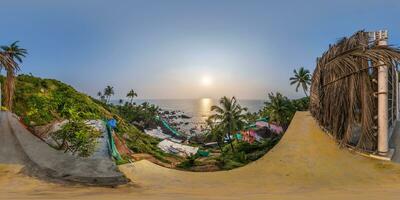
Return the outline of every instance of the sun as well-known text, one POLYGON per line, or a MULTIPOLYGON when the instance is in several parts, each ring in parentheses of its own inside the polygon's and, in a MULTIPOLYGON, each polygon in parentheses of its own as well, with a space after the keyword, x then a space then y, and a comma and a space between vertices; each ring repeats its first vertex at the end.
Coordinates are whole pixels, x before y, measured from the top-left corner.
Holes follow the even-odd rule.
POLYGON ((204 86, 208 86, 212 85, 212 78, 210 76, 206 75, 204 75, 201 79, 201 84, 204 86))

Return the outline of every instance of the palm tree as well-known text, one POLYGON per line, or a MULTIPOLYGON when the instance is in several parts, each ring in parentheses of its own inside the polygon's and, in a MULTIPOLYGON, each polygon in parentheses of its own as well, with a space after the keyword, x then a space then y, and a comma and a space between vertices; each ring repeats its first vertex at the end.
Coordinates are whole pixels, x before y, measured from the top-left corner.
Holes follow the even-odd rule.
POLYGON ((126 96, 127 97, 131 99, 130 104, 132 105, 134 97, 137 97, 137 93, 132 89, 131 89, 126 96))
POLYGON ((293 70, 294 76, 289 79, 291 81, 290 84, 291 85, 297 84, 296 87, 296 92, 298 92, 298 88, 301 86, 306 96, 308 97, 307 90, 308 92, 308 87, 311 83, 311 75, 309 71, 303 67, 300 67, 298 71, 295 68, 294 72, 293 70))
POLYGON ((242 108, 237 102, 236 98, 234 97, 230 98, 230 99, 225 96, 224 97, 220 99, 219 104, 220 102, 221 107, 213 105, 210 110, 215 112, 216 113, 209 117, 211 119, 219 122, 219 124, 223 129, 225 133, 227 133, 228 137, 232 150, 234 152, 234 148, 232 142, 232 136, 235 132, 240 130, 243 128, 244 124, 244 120, 245 116, 242 112, 247 110, 246 108, 242 108))
POLYGON ((274 93, 267 94, 270 100, 271 101, 263 103, 265 104, 265 106, 263 111, 263 115, 267 116, 271 119, 270 120, 275 122, 279 125, 283 126, 286 129, 295 111, 289 99, 278 92, 275 96, 274 93))
POLYGON ((102 94, 100 90, 97 94, 97 95, 101 100, 102 94))
POLYGON ((19 63, 22 63, 22 58, 26 56, 27 52, 27 50, 18 46, 18 41, 16 41, 14 42, 8 46, 1 46, 2 53, 1 51, 1 53, 3 58, 4 59, 4 56, 6 58, 5 63, 3 59, 3 63, 2 64, 3 66, 7 72, 6 81, 4 85, 5 97, 5 105, 8 110, 12 111, 13 95, 14 95, 15 85, 15 74, 20 70, 19 63))
POLYGON ((219 148, 221 152, 223 151, 222 147, 224 139, 225 133, 219 124, 218 124, 213 120, 209 118, 209 119, 206 120, 206 123, 208 127, 208 131, 207 136, 210 136, 213 141, 215 139, 219 148))
MULTIPOLYGON (((4 52, 0 51, 0 73, 1 75, 1 71, 5 66, 12 65, 14 62, 7 56, 6 56, 4 52)), ((1 99, 2 101, 1 97, 2 99, 1 93, 2 95, 1 90, 1 82, 0 85, 0 110, 2 105, 1 99)))
POLYGON ((112 95, 114 95, 114 91, 113 87, 108 85, 104 90, 104 92, 103 92, 105 97, 107 97, 106 102, 107 103, 109 102, 112 95))
MULTIPOLYGON (((10 61, 7 56, 5 56, 3 52, 0 52, 0 73, 1 75, 1 71, 4 67, 4 66, 8 65, 8 64, 10 61)), ((1 82, 0 85, 0 111, 1 109, 1 105, 2 107, 1 100, 1 82)))

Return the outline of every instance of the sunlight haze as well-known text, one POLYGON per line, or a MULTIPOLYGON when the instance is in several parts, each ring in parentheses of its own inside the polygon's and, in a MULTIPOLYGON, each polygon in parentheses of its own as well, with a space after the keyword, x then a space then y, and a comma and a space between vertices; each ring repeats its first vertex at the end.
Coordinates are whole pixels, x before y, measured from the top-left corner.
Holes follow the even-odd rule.
POLYGON ((311 1, 307 4, 297 1, 253 1, 243 4, 236 1, 160 1, 156 3, 145 1, 123 1, 116 3, 101 0, 95 1, 91 0, 81 1, 77 0, 58 2, 48 0, 26 1, 2 1, 0 9, 2 13, 2 27, 7 27, 8 32, 3 28, 0 32, 0 41, 3 45, 19 39, 21 45, 29 49, 29 55, 24 61, 22 73, 31 73, 37 76, 59 79, 90 95, 94 96, 107 85, 113 86, 115 91, 114 99, 124 98, 130 89, 135 89, 140 99, 159 98, 163 99, 184 98, 199 98, 206 97, 217 98, 234 95, 241 99, 266 99, 268 93, 279 91, 290 98, 296 98, 304 96, 301 92, 296 93, 288 80, 295 68, 304 67, 312 71, 315 66, 315 57, 321 55, 328 45, 334 42, 341 36, 349 35, 360 29, 374 30, 384 28, 390 29, 391 43, 397 45, 400 38, 400 33, 397 27, 399 4, 394 1, 379 2, 370 0, 362 1, 311 1), (14 7, 19 7, 19 15, 14 15, 14 7), (363 3, 365 7, 358 7, 359 2, 363 3), (369 12, 371 7, 375 8, 375 12, 369 12))

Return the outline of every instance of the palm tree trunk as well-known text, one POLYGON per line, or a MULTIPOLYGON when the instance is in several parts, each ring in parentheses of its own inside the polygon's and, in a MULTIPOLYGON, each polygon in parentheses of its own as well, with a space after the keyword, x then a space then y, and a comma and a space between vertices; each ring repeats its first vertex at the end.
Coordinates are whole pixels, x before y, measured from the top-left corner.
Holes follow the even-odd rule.
POLYGON ((231 133, 232 127, 231 123, 229 123, 229 127, 228 136, 229 140, 232 150, 233 153, 235 150, 233 144, 233 142, 231 138, 231 133))
POLYGON ((220 138, 217 138, 217 144, 222 154, 223 151, 222 146, 220 143, 220 138))
POLYGON ((230 145, 233 153, 234 151, 235 153, 234 145, 233 147, 233 142, 231 138, 231 134, 228 134, 230 145))
POLYGON ((233 153, 235 150, 233 144, 233 142, 231 138, 231 127, 229 124, 228 138, 232 151, 233 153))
POLYGON ((14 93, 15 85, 15 78, 13 69, 8 69, 10 70, 7 70, 6 84, 4 85, 5 89, 5 104, 6 108, 10 111, 12 111, 12 107, 13 103, 12 101, 14 93))
POLYGON ((130 103, 132 106, 133 102, 133 98, 132 97, 130 103))
POLYGON ((305 89, 303 87, 304 94, 305 92, 306 97, 308 97, 308 95, 305 89))

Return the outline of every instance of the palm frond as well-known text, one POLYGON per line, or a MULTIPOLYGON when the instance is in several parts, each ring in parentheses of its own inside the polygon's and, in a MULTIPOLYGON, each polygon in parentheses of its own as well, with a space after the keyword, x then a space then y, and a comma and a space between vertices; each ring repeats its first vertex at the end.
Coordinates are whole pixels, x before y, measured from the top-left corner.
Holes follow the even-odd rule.
POLYGON ((310 96, 310 111, 322 127, 329 131, 340 144, 345 145, 349 145, 364 151, 375 151, 377 142, 376 123, 373 116, 377 115, 377 100, 372 96, 377 90, 377 84, 372 80, 377 79, 377 71, 378 63, 382 63, 388 66, 390 71, 395 72, 395 65, 400 59, 400 49, 389 46, 380 46, 369 43, 368 32, 360 31, 348 38, 343 38, 329 48, 321 57, 317 58, 316 68, 311 79, 310 96))

